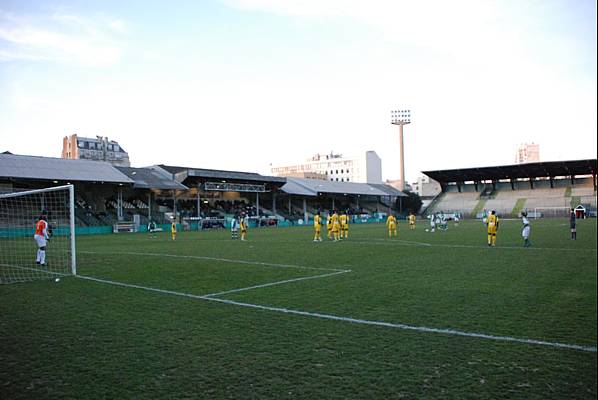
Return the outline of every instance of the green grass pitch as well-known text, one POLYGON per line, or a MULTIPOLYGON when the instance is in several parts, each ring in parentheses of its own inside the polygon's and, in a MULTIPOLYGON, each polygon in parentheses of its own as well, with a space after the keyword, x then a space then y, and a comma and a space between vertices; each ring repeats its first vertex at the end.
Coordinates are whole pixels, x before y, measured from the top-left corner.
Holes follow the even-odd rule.
MULTIPOLYGON (((148 234, 123 234, 77 238, 78 275, 98 280, 67 277, 58 282, 48 281, 0 286, 0 399, 59 398, 128 398, 417 399, 535 399, 596 398, 596 220, 578 221, 578 241, 570 241, 567 220, 532 220, 532 248, 523 249, 519 221, 504 220, 500 226, 497 248, 488 248, 483 224, 467 220, 445 232, 428 233, 423 221, 411 232, 401 220, 398 237, 389 239, 384 224, 351 225, 349 241, 314 243, 312 227, 250 229, 247 242, 232 241, 228 231, 180 232, 174 243, 167 232, 151 239, 148 234)), ((53 260, 50 243, 47 259, 53 260)))

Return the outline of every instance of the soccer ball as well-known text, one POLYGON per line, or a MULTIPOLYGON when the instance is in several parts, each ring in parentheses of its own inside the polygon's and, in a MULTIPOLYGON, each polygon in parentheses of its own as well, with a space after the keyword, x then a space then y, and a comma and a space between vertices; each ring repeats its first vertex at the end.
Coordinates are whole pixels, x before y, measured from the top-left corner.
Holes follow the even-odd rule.
POLYGON ((60 278, 55 278, 54 280, 55 282, 59 282, 60 280, 60 278))
POLYGON ((428 230, 426 227, 425 232, 429 232, 429 228, 428 230))

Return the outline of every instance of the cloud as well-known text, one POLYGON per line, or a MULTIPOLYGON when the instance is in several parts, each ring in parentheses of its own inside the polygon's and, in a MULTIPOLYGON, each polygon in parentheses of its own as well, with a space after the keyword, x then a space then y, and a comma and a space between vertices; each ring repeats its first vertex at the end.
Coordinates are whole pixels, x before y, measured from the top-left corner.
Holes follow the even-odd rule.
MULTIPOLYGON (((464 42, 471 42, 473 33, 479 34, 480 31, 487 31, 489 26, 500 14, 494 3, 474 0, 449 1, 441 0, 430 0, 423 2, 412 1, 380 0, 365 1, 359 0, 290 0, 286 1, 270 0, 223 0, 227 5, 240 10, 257 11, 285 16, 318 19, 329 19, 333 18, 346 19, 368 26, 374 31, 382 33, 387 40, 414 45, 432 45, 436 47, 449 45, 451 47, 464 42)), ((473 39, 482 40, 483 38, 474 37, 473 39)))
POLYGON ((76 15, 58 14, 35 16, 14 15, 10 13, 0 12, 0 61, 16 61, 20 60, 35 61, 49 61, 68 64, 97 67, 113 65, 119 61, 123 50, 119 40, 118 34, 124 32, 125 26, 124 21, 99 17, 94 19, 76 15))

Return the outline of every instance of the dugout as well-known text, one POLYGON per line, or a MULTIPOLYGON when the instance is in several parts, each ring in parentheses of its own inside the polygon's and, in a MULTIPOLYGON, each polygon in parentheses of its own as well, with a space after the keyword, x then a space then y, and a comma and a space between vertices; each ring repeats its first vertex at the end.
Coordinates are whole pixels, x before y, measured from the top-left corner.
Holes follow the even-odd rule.
POLYGON ((586 207, 582 206, 584 205, 579 205, 574 208, 574 210, 576 218, 580 219, 584 219, 586 216, 586 207))

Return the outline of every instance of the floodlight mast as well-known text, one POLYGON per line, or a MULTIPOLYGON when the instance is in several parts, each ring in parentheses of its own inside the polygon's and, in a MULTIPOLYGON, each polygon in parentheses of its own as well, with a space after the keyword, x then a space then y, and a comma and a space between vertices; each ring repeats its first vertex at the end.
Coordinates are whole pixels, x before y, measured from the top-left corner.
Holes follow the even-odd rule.
POLYGON ((410 109, 404 110, 395 110, 391 111, 391 124, 399 126, 399 134, 400 156, 400 162, 401 166, 400 175, 400 190, 404 191, 406 187, 405 178, 404 148, 403 137, 403 126, 411 123, 410 109))

